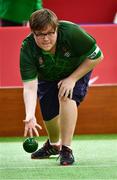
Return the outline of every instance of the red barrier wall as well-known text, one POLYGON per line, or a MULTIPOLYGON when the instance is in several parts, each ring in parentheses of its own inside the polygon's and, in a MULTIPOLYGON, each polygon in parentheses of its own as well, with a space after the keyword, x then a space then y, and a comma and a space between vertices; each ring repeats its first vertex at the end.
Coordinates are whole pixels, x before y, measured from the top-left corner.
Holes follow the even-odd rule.
MULTIPOLYGON (((28 35, 30 31, 28 27, 19 27, 17 28, 13 27, 7 28, 3 27, 5 28, 0 28, 0 85, 1 87, 12 86, 20 86, 22 85, 19 71, 19 56, 21 43, 24 38, 28 35)), ((117 47, 117 25, 83 25, 85 26, 81 26, 88 31, 92 36, 97 39, 97 41, 101 48, 103 52, 105 57, 102 63, 101 63, 95 68, 93 73, 92 78, 98 78, 95 82, 95 84, 117 84, 117 78, 116 74, 117 68, 117 55, 116 51, 117 47)))
POLYGON ((19 60, 20 48, 22 41, 29 33, 29 28, 23 27, 13 27, 7 28, 3 27, 5 28, 0 28, 0 86, 20 86, 22 85, 21 82, 19 70, 19 60))
POLYGON ((77 23, 112 23, 113 21, 114 16, 117 10, 117 0, 105 0, 107 1, 101 0, 74 0, 70 1, 64 0, 43 0, 43 4, 45 8, 48 8, 52 10, 57 14, 60 19, 64 19, 76 22, 77 23))

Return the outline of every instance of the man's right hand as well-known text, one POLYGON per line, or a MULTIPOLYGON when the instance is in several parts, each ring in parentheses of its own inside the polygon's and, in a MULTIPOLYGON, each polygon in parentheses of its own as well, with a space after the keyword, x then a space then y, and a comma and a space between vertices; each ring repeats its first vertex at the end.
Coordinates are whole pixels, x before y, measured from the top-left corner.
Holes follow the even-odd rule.
POLYGON ((25 124, 24 132, 24 136, 25 138, 28 134, 30 137, 34 137, 33 136, 34 133, 36 136, 40 136, 39 135, 37 128, 42 129, 42 127, 37 123, 35 118, 28 121, 26 120, 23 120, 25 124))

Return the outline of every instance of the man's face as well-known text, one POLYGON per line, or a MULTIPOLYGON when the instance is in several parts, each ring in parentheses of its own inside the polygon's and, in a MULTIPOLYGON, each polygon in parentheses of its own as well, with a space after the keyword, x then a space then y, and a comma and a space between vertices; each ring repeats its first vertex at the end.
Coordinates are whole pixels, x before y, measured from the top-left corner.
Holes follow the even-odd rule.
POLYGON ((34 34, 34 38, 36 43, 39 47, 45 51, 47 51, 53 53, 54 53, 56 45, 57 37, 57 30, 54 30, 52 26, 50 25, 48 25, 47 28, 41 31, 35 31, 34 34))

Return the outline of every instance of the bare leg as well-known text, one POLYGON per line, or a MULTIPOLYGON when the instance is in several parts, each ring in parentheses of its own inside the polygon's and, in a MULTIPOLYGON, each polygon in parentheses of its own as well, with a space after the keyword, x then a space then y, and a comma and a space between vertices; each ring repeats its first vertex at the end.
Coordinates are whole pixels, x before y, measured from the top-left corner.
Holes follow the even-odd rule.
POLYGON ((60 114, 51 120, 49 121, 45 121, 45 125, 48 135, 49 139, 51 143, 49 145, 49 141, 46 142, 45 146, 44 146, 37 151, 33 153, 32 152, 31 158, 34 159, 43 159, 51 156, 52 155, 56 155, 60 153, 60 164, 63 165, 68 165, 73 164, 74 160, 74 157, 70 148, 66 147, 71 145, 72 138, 73 136, 77 118, 77 109, 76 102, 72 100, 68 99, 66 101, 62 100, 60 100, 60 114), (61 143, 59 144, 60 140, 61 137, 61 143), (61 148, 59 145, 62 145, 61 148), (60 121, 59 123, 59 119, 60 117, 60 121), (54 146, 49 146, 52 145, 54 146), (67 158, 66 156, 67 154, 67 158))
POLYGON ((60 150, 60 140, 59 142, 60 135, 59 120, 59 116, 56 116, 56 117, 49 121, 45 121, 44 124, 47 131, 50 142, 47 140, 45 144, 44 144, 42 148, 41 148, 37 151, 33 153, 32 152, 31 158, 34 159, 43 159, 48 158, 52 155, 58 155, 60 150))
POLYGON ((59 120, 59 116, 56 116, 56 117, 49 121, 44 121, 47 133, 48 133, 49 139, 52 143, 55 143, 59 141, 60 137, 60 127, 59 120))
POLYGON ((76 124, 78 112, 78 109, 75 101, 68 98, 65 102, 62 98, 60 101, 60 125, 61 137, 61 141, 62 145, 66 145, 70 146, 71 144, 72 139, 74 132, 76 124))

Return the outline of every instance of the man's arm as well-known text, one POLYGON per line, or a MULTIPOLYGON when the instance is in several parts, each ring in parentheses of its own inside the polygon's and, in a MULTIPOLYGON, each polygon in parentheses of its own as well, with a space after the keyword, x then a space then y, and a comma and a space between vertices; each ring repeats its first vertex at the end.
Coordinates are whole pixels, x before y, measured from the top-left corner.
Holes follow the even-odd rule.
POLYGON ((94 59, 88 59, 88 58, 74 71, 69 77, 73 78, 76 82, 77 81, 90 71, 98 64, 102 61, 103 57, 103 56, 102 52, 101 55, 99 58, 92 60, 94 59))
POLYGON ((86 58, 86 59, 72 74, 66 78, 62 80, 58 83, 59 92, 59 96, 60 98, 64 97, 65 100, 70 94, 70 98, 72 98, 73 90, 74 87, 76 82, 77 81, 90 71, 98 64, 102 61, 103 57, 103 55, 101 52, 101 56, 96 59, 92 59, 86 58))
POLYGON ((37 98, 37 79, 34 80, 26 82, 23 83, 24 89, 23 88, 23 93, 25 108, 26 116, 25 120, 27 121, 32 120, 35 118, 35 113, 37 98))
POLYGON ((24 82, 23 84, 24 86, 23 93, 25 108, 26 117, 24 121, 25 123, 25 127, 24 136, 27 136, 28 132, 31 137, 33 136, 33 130, 37 136, 39 135, 37 130, 36 127, 39 127, 41 130, 41 126, 38 124, 37 124, 35 116, 35 112, 37 100, 37 87, 38 83, 37 79, 27 82, 24 82))

